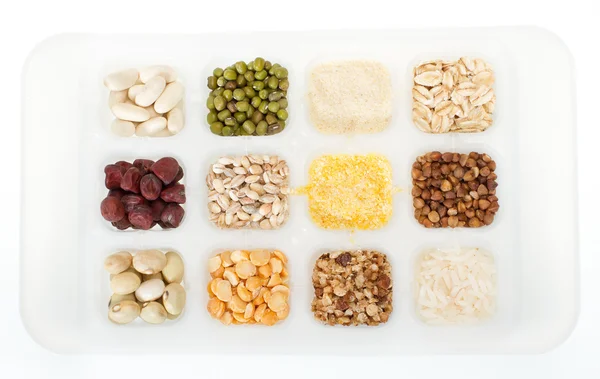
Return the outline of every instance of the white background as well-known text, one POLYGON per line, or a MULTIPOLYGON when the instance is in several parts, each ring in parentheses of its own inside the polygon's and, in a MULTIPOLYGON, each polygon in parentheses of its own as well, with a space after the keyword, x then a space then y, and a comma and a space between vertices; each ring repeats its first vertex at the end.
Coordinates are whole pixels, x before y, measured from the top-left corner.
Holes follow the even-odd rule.
MULTIPOLYGON (((599 68, 600 6, 596 0, 544 1, 511 0, 497 1, 379 1, 371 0, 334 2, 299 0, 289 5, 283 0, 203 1, 99 1, 94 3, 81 0, 27 1, 4 3, 0 25, 2 89, 0 95, 2 137, 0 137, 3 185, 0 189, 3 216, 1 221, 0 282, 3 293, 0 311, 0 377, 27 378, 97 378, 149 375, 165 378, 259 376, 304 378, 308 376, 334 378, 390 376, 412 378, 442 376, 446 378, 531 378, 597 377, 600 370, 600 297, 598 290, 597 272, 600 265, 600 234, 596 230, 600 225, 596 203, 600 183, 595 156, 600 135, 599 98, 600 79, 599 68), (462 356, 359 358, 327 357, 251 356, 59 356, 48 352, 34 343, 23 329, 18 312, 19 207, 20 105, 20 78, 23 62, 36 43, 54 34, 64 32, 205 33, 229 31, 423 27, 460 26, 536 25, 547 28, 559 35, 571 50, 576 64, 578 118, 581 290, 581 310, 578 325, 570 338, 558 348, 544 355, 528 356, 462 356)), ((558 174, 539 185, 550 191, 561 184, 558 174)), ((40 162, 40 169, 54 170, 40 162)), ((39 183, 41 196, 45 183, 39 183)), ((547 154, 561 154, 559 150, 547 154)))

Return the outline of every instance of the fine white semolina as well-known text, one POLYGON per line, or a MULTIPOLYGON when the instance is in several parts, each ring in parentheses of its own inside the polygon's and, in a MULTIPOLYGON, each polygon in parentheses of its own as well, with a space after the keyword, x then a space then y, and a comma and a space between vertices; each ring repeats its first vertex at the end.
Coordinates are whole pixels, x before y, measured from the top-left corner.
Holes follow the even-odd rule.
POLYGON ((384 65, 376 61, 358 60, 350 61, 328 62, 314 68, 310 76, 308 95, 311 121, 320 132, 328 134, 373 133, 382 131, 390 124, 392 112, 392 90, 390 73, 384 65))

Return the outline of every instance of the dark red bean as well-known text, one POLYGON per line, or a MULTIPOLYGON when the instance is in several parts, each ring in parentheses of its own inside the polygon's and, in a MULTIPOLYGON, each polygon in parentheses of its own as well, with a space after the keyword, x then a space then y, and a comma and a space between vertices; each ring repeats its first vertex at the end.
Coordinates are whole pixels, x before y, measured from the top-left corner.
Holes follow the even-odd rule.
POLYGON ((145 199, 140 195, 132 194, 127 194, 129 195, 124 195, 121 199, 122 204, 123 202, 124 208, 126 213, 130 213, 136 206, 143 205, 147 205, 147 200, 145 199))
POLYGON ((108 191, 107 197, 115 197, 120 200, 125 194, 126 196, 126 192, 121 189, 113 189, 108 191))
POLYGON ((134 166, 130 163, 125 161, 119 161, 114 164, 121 167, 122 167, 125 171, 134 166))
POLYGON ((104 199, 101 204, 101 213, 104 219, 111 222, 115 222, 121 220, 125 215, 125 210, 123 205, 119 199, 111 196, 104 199))
POLYGON ((170 229, 173 228, 169 225, 168 225, 161 221, 158 221, 157 224, 163 229, 170 229))
POLYGON ((105 185, 107 189, 119 189, 125 170, 121 166, 115 165, 108 165, 104 167, 105 179, 105 185))
POLYGON ((133 227, 144 230, 147 230, 151 228, 153 224, 152 209, 147 205, 138 205, 128 214, 128 218, 133 227))
POLYGON ((183 170, 181 166, 179 166, 179 168, 178 172, 176 176, 173 180, 172 182, 174 183, 178 182, 183 178, 184 174, 183 170))
POLYGON ((171 157, 165 157, 160 159, 152 165, 150 169, 158 178, 162 180, 164 184, 168 185, 170 183, 175 179, 177 175, 179 170, 179 166, 178 161, 171 157))
POLYGON ((161 193, 161 197, 165 202, 170 203, 175 203, 182 204, 186 202, 185 186, 181 184, 177 184, 170 187, 165 188, 161 193))
POLYGON ((169 203, 164 209, 161 215, 161 221, 168 226, 177 228, 179 226, 183 218, 185 212, 183 208, 179 205, 175 203, 169 203))
POLYGON ((140 191, 143 197, 149 200, 156 200, 161 195, 162 187, 162 183, 160 179, 153 174, 145 174, 141 179, 140 184, 140 191))
POLYGON ((142 176, 140 170, 136 167, 130 167, 125 173, 121 181, 121 188, 124 190, 135 193, 140 193, 140 183, 142 176))
POLYGON ((150 172, 150 168, 154 163, 154 161, 147 159, 137 159, 133 161, 133 166, 137 167, 143 175, 148 174, 146 173, 150 172))
POLYGON ((167 205, 161 198, 155 200, 150 203, 150 206, 152 210, 153 218, 154 221, 160 221, 161 219, 161 215, 166 205, 167 205))
POLYGON ((128 219, 128 217, 123 217, 122 219, 116 222, 114 222, 110 223, 115 227, 120 230, 125 230, 132 226, 128 219))

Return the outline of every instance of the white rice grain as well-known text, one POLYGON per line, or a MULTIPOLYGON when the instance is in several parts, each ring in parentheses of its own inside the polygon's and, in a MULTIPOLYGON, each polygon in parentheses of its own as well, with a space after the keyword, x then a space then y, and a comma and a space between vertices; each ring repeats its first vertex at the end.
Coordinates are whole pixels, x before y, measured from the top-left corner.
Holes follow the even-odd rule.
POLYGON ((422 254, 418 263, 415 281, 416 286, 415 292, 418 316, 429 324, 448 324, 473 323, 490 317, 495 313, 496 295, 496 270, 493 256, 489 252, 476 248, 454 248, 450 249, 434 249, 426 251, 422 254))

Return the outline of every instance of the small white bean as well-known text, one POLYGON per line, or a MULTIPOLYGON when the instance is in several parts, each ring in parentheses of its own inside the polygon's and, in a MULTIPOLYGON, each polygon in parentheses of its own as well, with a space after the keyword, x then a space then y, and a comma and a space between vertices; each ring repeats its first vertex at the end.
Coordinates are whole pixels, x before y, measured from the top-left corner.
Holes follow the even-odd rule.
POLYGON ((149 112, 150 116, 150 118, 159 117, 163 115, 161 114, 160 114, 155 111, 153 106, 149 106, 144 108, 145 109, 149 112))
POLYGON ((136 299, 134 293, 130 293, 130 294, 121 295, 117 294, 112 294, 111 299, 110 297, 108 307, 110 308, 118 304, 123 301, 129 300, 130 301, 135 301, 136 299))
POLYGON ((119 251, 119 252, 112 254, 106 258, 104 262, 104 266, 105 270, 112 274, 118 274, 126 270, 131 266, 132 262, 132 256, 129 252, 125 251, 119 251))
POLYGON ((171 283, 165 287, 165 290, 162 298, 164 306, 168 313, 175 315, 180 314, 185 306, 186 302, 186 293, 184 289, 180 284, 176 283, 171 283))
MULTIPOLYGON (((124 271, 125 272, 130 272, 136 275, 140 280, 141 283, 142 279, 142 274, 136 270, 132 267, 131 267, 124 271)), ((110 276, 110 280, 112 280, 117 274, 111 274, 110 276)))
POLYGON ((137 122, 142 122, 147 121, 150 117, 148 111, 141 107, 132 104, 120 103, 112 106, 111 110, 116 117, 122 120, 137 122))
POLYGON ((155 102, 159 97, 162 93, 166 86, 166 80, 161 76, 155 76, 147 81, 144 87, 144 90, 135 97, 135 103, 140 106, 145 107, 149 106, 155 102))
POLYGON ((136 128, 135 134, 138 136, 153 136, 165 129, 167 125, 167 120, 163 117, 154 117, 144 122, 139 124, 136 128))
POLYGON ((167 259, 167 263, 162 272, 165 282, 170 283, 174 282, 179 283, 182 281, 184 273, 184 263, 180 255, 174 252, 170 251, 165 254, 167 259))
POLYGON ((175 108, 168 112, 167 117, 167 126, 169 131, 173 134, 177 134, 183 129, 184 125, 184 116, 182 110, 179 108, 175 108))
POLYGON ((160 96, 153 105, 157 113, 166 113, 175 107, 183 97, 184 93, 184 89, 183 85, 179 82, 173 82, 168 84, 160 96))
POLYGON ((122 90, 124 91, 110 91, 108 101, 109 107, 111 107, 116 104, 126 102, 127 98, 127 90, 122 90))
POLYGON ((109 308, 108 316, 110 320, 118 324, 126 324, 131 322, 137 318, 140 314, 140 306, 137 302, 129 300, 125 300, 109 308))
POLYGON ((104 85, 112 91, 120 91, 125 90, 129 88, 135 84, 139 76, 138 70, 132 68, 109 74, 104 80, 104 85))
POLYGON ((111 279, 110 284, 112 291, 117 294, 123 295, 135 292, 138 288, 141 283, 141 281, 139 277, 133 273, 125 271, 116 275, 111 279))
POLYGON ((136 84, 128 89, 127 92, 127 97, 133 102, 135 102, 136 96, 145 91, 145 86, 142 84, 136 84))
POLYGON ((164 253, 159 250, 153 249, 151 250, 147 250, 139 251, 133 258, 133 267, 139 272, 143 274, 153 274, 161 271, 165 267, 167 263, 167 259, 164 253))
POLYGON ((140 314, 140 318, 149 323, 154 324, 159 324, 165 321, 168 317, 168 313, 163 306, 163 305, 158 302, 148 302, 150 303, 145 303, 142 307, 140 314))
POLYGON ((111 131, 115 134, 122 137, 129 137, 134 135, 136 128, 133 122, 117 119, 115 119, 111 125, 111 131))
POLYGON ((140 79, 143 83, 147 83, 151 78, 158 76, 162 76, 166 81, 166 83, 174 82, 177 78, 177 74, 175 70, 169 66, 163 65, 156 65, 154 66, 146 67, 140 71, 140 79))
POLYGON ((155 300, 162 296, 164 292, 165 286, 164 282, 160 279, 152 279, 142 283, 135 292, 135 295, 138 300, 142 302, 146 302, 155 300))
POLYGON ((164 129, 152 135, 151 137, 161 138, 166 137, 170 137, 174 135, 167 129, 169 128, 164 128, 164 129))

